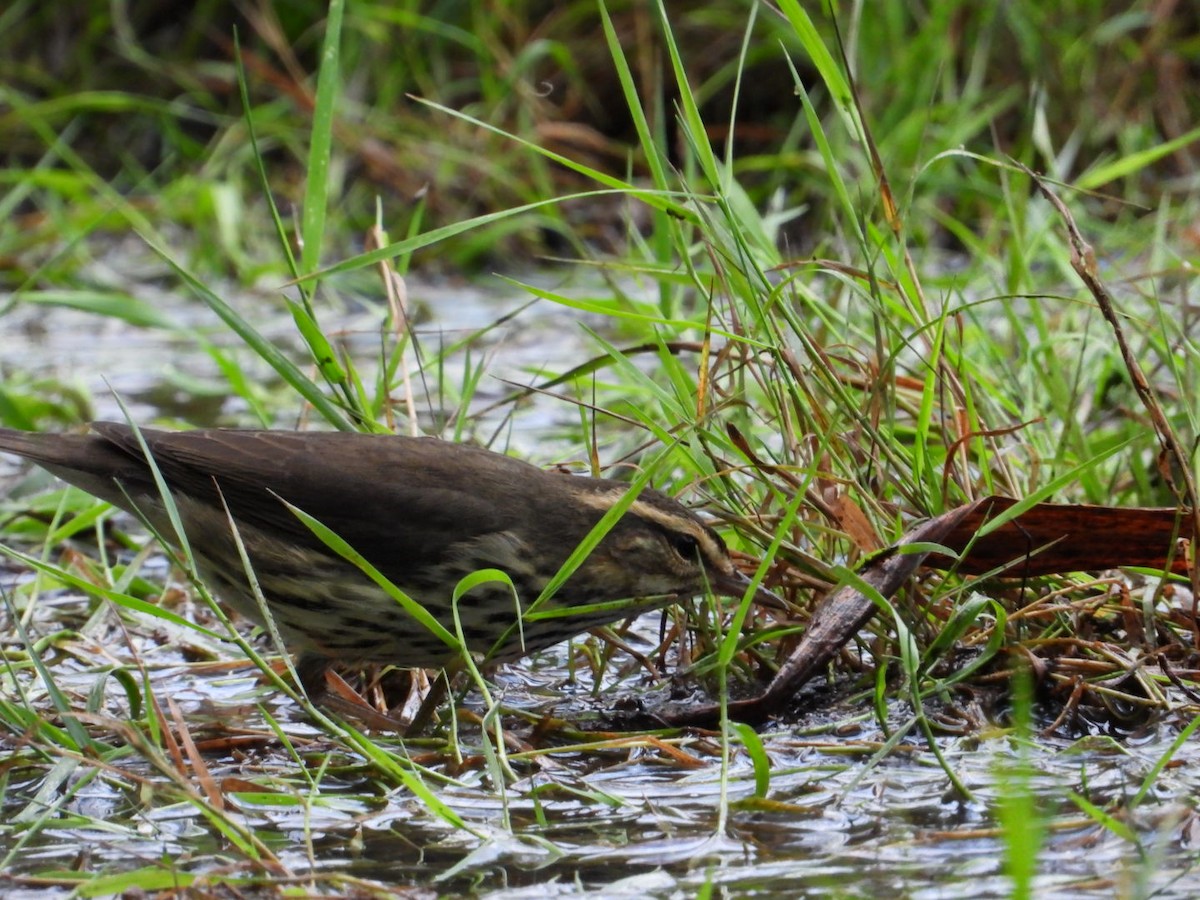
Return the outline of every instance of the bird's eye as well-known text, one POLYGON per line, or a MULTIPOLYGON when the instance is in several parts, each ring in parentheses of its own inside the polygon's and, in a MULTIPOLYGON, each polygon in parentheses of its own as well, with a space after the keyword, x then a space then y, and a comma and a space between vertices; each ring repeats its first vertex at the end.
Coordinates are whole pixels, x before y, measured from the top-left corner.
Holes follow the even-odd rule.
POLYGON ((672 547, 680 556, 689 561, 695 561, 699 552, 699 544, 696 538, 690 534, 678 532, 668 534, 668 539, 672 547))

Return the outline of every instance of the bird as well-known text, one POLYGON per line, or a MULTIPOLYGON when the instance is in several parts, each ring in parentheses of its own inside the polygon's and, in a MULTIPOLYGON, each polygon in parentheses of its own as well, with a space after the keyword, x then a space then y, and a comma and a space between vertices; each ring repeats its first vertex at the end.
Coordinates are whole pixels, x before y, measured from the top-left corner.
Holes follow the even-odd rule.
MULTIPOLYGON (((529 608, 607 511, 626 498, 628 483, 549 470, 481 447, 433 438, 356 432, 214 429, 168 431, 95 421, 85 433, 36 433, 0 427, 0 451, 23 457, 90 494, 143 519, 166 542, 190 547, 199 575, 216 596, 249 620, 265 625, 263 610, 247 574, 239 541, 282 641, 298 658, 296 670, 307 693, 322 693, 326 672, 335 662, 432 669, 446 667, 466 650, 492 663, 509 662, 599 626, 708 591, 743 597, 754 583, 736 566, 722 538, 696 513, 649 486, 641 490, 599 542, 533 616, 529 608), (319 537, 293 509, 299 509, 333 533, 462 642, 456 644, 421 622, 372 578, 319 537), (483 569, 500 569, 512 584, 491 578, 469 589, 457 602, 461 632, 455 626, 453 595, 462 578, 483 569), (185 536, 177 535, 154 470, 165 484, 185 536)), ((753 599, 775 607, 782 601, 759 585, 753 599)))

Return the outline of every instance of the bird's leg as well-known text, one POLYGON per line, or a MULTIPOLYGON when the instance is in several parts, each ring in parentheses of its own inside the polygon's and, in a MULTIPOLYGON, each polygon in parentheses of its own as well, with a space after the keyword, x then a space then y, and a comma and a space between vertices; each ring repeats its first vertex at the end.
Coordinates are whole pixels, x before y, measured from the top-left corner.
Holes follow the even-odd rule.
POLYGON ((301 687, 310 700, 316 701, 325 698, 328 694, 326 675, 331 665, 330 659, 324 655, 311 651, 301 653, 295 664, 295 670, 301 687))
POLYGON ((427 727, 434 715, 437 708, 449 693, 450 680, 459 671, 460 666, 452 663, 438 672, 421 704, 413 718, 405 730, 405 736, 416 736, 427 727))
POLYGON ((347 685, 339 679, 341 686, 331 686, 327 678, 332 663, 328 657, 309 651, 301 654, 295 664, 296 673, 302 688, 310 701, 326 710, 349 718, 378 731, 405 733, 404 723, 374 709, 347 685))

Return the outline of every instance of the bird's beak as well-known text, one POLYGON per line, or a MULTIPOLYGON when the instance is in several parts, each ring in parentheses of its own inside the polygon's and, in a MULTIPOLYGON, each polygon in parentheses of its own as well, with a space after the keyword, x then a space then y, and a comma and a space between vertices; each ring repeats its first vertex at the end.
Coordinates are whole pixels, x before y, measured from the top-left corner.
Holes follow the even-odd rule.
MULTIPOLYGON (((726 596, 737 597, 744 597, 753 580, 736 568, 729 573, 717 575, 711 578, 711 585, 715 593, 726 596)), ((755 590, 753 597, 754 603, 777 610, 788 610, 787 606, 783 600, 760 584, 755 590)))

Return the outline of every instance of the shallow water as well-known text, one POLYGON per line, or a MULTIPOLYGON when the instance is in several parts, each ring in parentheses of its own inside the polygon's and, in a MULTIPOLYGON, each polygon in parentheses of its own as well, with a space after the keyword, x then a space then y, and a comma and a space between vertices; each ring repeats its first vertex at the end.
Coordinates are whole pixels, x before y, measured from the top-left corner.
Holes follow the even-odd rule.
MULTIPOLYGON (((972 797, 958 798, 930 750, 914 736, 878 759, 886 735, 856 710, 821 710, 819 728, 801 718, 768 726, 760 733, 772 766, 768 789, 759 797, 751 760, 736 745, 723 780, 718 737, 700 733, 673 736, 670 754, 643 736, 600 736, 587 748, 563 746, 569 735, 556 732, 511 762, 515 779, 498 785, 483 760, 480 731, 468 721, 459 725, 466 766, 455 772, 439 743, 378 738, 381 745, 428 768, 423 780, 470 830, 450 826, 405 788, 387 786, 377 770, 328 741, 290 701, 263 685, 252 668, 187 662, 162 647, 149 664, 155 695, 176 702, 232 820, 248 827, 275 853, 283 869, 301 877, 337 872, 385 885, 434 885, 442 893, 524 898, 536 891, 563 894, 687 896, 709 883, 735 895, 844 896, 1009 896, 1004 839, 996 824, 996 808, 1016 773, 1013 736, 1003 732, 939 740, 940 749, 972 797), (266 723, 264 709, 279 721, 296 755, 286 752, 266 723), (317 791, 308 784, 297 759, 309 769, 329 765, 317 791)), ((1039 854, 1038 897, 1195 896, 1197 761, 1194 745, 1186 743, 1145 801, 1130 815, 1120 814, 1175 734, 1165 724, 1126 740, 1042 738, 1028 745, 1029 785, 1047 833, 1039 854), (1120 828, 1101 826, 1071 801, 1073 791, 1120 816, 1120 828)), ((129 778, 98 776, 70 796, 8 869, 10 878, 69 866, 86 846, 89 870, 173 860, 181 871, 204 871, 227 852, 195 805, 171 799, 172 791, 139 756, 117 756, 111 764, 129 778), (143 777, 160 787, 131 791, 129 784, 143 777)), ((10 769, 3 816, 10 825, 27 819, 45 799, 47 771, 31 759, 10 769)), ((104 651, 82 642, 50 661, 61 689, 83 702, 97 679, 91 666, 104 651)), ((105 702, 92 720, 94 736, 119 747, 125 696, 110 678, 105 702)), ((557 705, 528 691, 527 679, 499 674, 496 690, 520 707, 557 705)), ((538 682, 567 678, 562 651, 542 657, 538 682)), ((91 771, 82 765, 59 783, 55 798, 91 771)), ((577 693, 555 713, 592 706, 577 693)), ((907 712, 899 703, 892 709, 892 726, 901 724, 907 712)), ((529 730, 510 718, 511 734, 526 737, 529 730)), ((137 637, 147 661, 156 654, 137 637)), ((27 687, 37 703, 36 679, 27 687)))
MULTIPOLYGON (((230 356, 252 384, 266 391, 283 391, 282 380, 198 299, 161 287, 171 272, 143 255, 134 267, 141 281, 104 270, 88 272, 103 289, 109 283, 169 324, 163 327, 139 327, 122 319, 64 306, 19 301, 0 317, 0 367, 76 387, 93 400, 95 419, 122 419, 122 402, 136 421, 173 415, 193 426, 258 424, 245 401, 236 395, 207 348, 230 356)), ((520 385, 535 384, 603 352, 579 328, 581 322, 598 325, 601 320, 542 301, 527 309, 531 297, 498 281, 489 287, 456 279, 422 283, 408 280, 409 308, 418 344, 408 355, 422 428, 444 427, 446 417, 455 414, 458 389, 482 365, 486 369, 473 388, 467 411, 473 416, 501 402, 520 385), (435 371, 421 378, 417 358, 424 360, 435 371), (443 356, 445 348, 466 345, 443 356)), ((369 385, 381 345, 382 300, 353 286, 339 291, 336 301, 316 308, 323 328, 360 366, 369 385)), ((283 299, 291 291, 218 284, 209 286, 303 368, 308 357, 283 299)), ((515 427, 504 432, 518 447, 532 448, 565 425, 577 427, 578 414, 571 404, 534 394, 521 401, 515 427)), ((500 407, 476 423, 477 434, 485 439, 504 426, 511 409, 500 407)), ((550 290, 562 281, 552 274, 533 273, 525 280, 550 290)), ((295 420, 274 424, 291 428, 295 420)))

